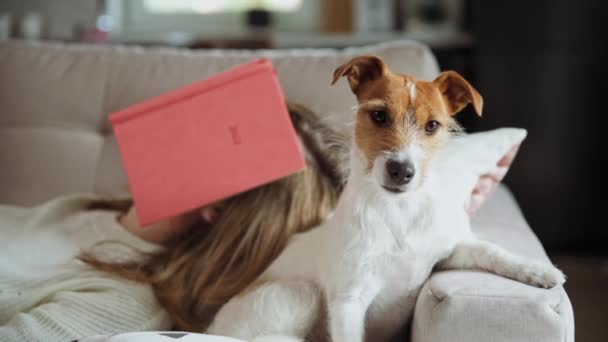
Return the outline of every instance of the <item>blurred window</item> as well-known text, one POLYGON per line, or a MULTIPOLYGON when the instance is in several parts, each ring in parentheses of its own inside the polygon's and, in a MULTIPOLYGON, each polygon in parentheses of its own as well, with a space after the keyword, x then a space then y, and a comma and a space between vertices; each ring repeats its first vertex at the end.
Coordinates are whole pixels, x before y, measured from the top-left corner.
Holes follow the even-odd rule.
POLYGON ((321 27, 321 0, 108 0, 108 15, 113 18, 114 26, 113 33, 119 36, 141 38, 153 38, 172 32, 179 32, 196 35, 208 36, 221 34, 225 35, 246 33, 252 29, 247 24, 245 12, 252 9, 266 9, 272 12, 272 23, 271 30, 285 32, 304 32, 319 31, 321 27))
POLYGON ((262 0, 260 1, 252 0, 163 0, 143 0, 145 10, 152 13, 162 14, 177 13, 185 13, 206 14, 222 12, 232 12, 245 11, 254 8, 261 8, 273 11, 294 11, 300 9, 302 4, 303 0, 262 0))

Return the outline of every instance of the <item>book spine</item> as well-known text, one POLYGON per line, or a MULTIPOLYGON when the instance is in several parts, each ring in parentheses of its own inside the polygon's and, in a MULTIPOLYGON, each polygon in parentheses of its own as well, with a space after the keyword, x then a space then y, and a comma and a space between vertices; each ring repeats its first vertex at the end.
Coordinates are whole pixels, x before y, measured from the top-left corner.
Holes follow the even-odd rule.
POLYGON ((154 98, 149 99, 119 111, 114 112, 110 114, 109 119, 112 125, 117 125, 136 118, 149 112, 173 104, 191 97, 199 95, 210 90, 218 88, 244 78, 252 76, 261 72, 269 72, 276 73, 271 63, 268 59, 258 59, 253 61, 226 71, 211 77, 172 91, 154 98))

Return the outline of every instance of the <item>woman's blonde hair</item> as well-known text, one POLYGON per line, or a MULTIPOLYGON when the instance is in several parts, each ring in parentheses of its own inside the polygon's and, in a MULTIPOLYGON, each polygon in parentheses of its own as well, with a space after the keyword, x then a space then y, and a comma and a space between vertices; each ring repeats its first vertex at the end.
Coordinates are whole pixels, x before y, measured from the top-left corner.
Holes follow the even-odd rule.
POLYGON ((305 170, 268 184, 227 199, 219 216, 212 224, 199 223, 184 235, 170 243, 160 252, 143 255, 143 262, 110 262, 102 260, 92 253, 84 253, 79 256, 81 260, 98 269, 132 280, 151 285, 157 298, 171 316, 177 330, 204 331, 217 308, 242 291, 256 279, 282 251, 293 234, 305 231, 321 223, 334 207, 340 192, 344 178, 340 167, 344 152, 343 138, 323 124, 315 114, 301 106, 289 105, 291 118, 304 150, 308 166, 305 170))

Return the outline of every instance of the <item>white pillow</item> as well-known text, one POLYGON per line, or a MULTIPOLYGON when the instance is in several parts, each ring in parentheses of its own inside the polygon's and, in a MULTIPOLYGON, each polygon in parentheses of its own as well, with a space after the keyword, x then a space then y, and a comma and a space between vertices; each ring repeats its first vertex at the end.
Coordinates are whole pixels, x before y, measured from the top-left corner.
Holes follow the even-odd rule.
POLYGON ((521 144, 527 135, 527 130, 518 128, 502 128, 484 132, 454 136, 444 147, 435 161, 435 167, 443 186, 447 192, 456 196, 455 200, 463 205, 467 203, 477 182, 482 175, 495 172, 498 162, 515 146, 521 144))

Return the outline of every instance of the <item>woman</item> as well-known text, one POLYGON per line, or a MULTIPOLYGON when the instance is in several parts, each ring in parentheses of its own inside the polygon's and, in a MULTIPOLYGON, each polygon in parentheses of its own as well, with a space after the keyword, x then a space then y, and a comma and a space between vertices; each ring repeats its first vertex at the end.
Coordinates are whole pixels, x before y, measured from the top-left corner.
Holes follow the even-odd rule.
POLYGON ((139 227, 129 201, 101 201, 91 197, 71 196, 54 200, 33 209, 0 207, 0 229, 7 238, 0 254, 0 260, 11 260, 0 264, 0 341, 66 341, 86 336, 113 332, 178 329, 192 331, 203 331, 217 307, 242 290, 278 255, 291 235, 319 224, 333 208, 342 185, 343 174, 338 167, 343 151, 343 139, 324 125, 312 112, 295 105, 290 107, 291 117, 305 154, 308 166, 306 170, 230 198, 217 205, 178 217, 151 227, 139 227))

